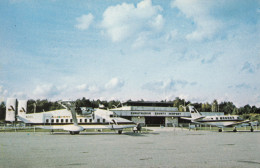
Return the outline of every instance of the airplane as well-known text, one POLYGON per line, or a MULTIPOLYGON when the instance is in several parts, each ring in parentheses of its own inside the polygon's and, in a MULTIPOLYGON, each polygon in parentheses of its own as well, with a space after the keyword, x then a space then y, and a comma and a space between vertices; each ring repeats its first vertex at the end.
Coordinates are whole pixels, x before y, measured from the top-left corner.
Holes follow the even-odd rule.
POLYGON ((108 110, 102 109, 88 109, 82 107, 83 111, 81 115, 76 115, 76 107, 75 102, 71 101, 61 101, 59 102, 65 109, 44 112, 36 113, 29 113, 31 114, 26 113, 27 109, 27 101, 18 101, 18 110, 16 110, 16 106, 17 100, 9 98, 6 104, 6 116, 5 121, 10 122, 15 122, 17 121, 25 123, 27 125, 35 126, 35 128, 49 129, 53 131, 53 130, 58 129, 68 131, 71 135, 78 134, 83 130, 90 129, 99 129, 97 130, 105 129, 109 129, 114 130, 118 132, 118 134, 122 134, 123 129, 128 128, 133 128, 137 126, 135 123, 129 120, 115 116, 113 112, 108 110))
POLYGON ((226 127, 234 127, 233 132, 237 132, 237 127, 251 126, 251 127, 250 131, 253 132, 254 130, 253 126, 255 126, 259 123, 257 121, 253 122, 250 122, 250 120, 245 120, 240 117, 241 116, 235 115, 230 115, 208 116, 204 116, 193 107, 195 106, 189 106, 188 105, 191 116, 191 118, 184 118, 182 119, 190 120, 192 123, 209 125, 218 127, 220 129, 217 131, 222 132, 225 126, 226 127))

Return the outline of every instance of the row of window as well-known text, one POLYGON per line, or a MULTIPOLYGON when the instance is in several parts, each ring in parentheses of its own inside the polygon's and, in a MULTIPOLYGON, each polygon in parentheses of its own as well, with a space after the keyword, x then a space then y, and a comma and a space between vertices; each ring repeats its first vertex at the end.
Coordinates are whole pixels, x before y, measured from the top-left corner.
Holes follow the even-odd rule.
MULTIPOLYGON (((71 119, 47 119, 46 118, 45 123, 73 123, 73 120, 71 119)), ((78 119, 78 122, 81 123, 89 123, 87 122, 92 123, 93 120, 91 119, 87 120, 89 119, 78 119)), ((99 119, 97 119, 97 123, 99 123, 102 121, 99 119)), ((103 121, 103 123, 107 121, 105 119, 101 120, 103 121)))

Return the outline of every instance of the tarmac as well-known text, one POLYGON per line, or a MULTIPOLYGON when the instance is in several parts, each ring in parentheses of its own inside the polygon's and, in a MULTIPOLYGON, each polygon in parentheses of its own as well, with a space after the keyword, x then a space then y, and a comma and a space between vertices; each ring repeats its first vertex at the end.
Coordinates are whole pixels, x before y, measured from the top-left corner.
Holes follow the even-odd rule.
POLYGON ((0 133, 0 168, 11 167, 27 168, 44 167, 64 168, 93 167, 102 167, 142 168, 146 167, 151 168, 165 168, 194 167, 192 168, 202 167, 223 168, 221 167, 240 168, 248 167, 256 168, 260 167, 260 131, 252 132, 247 131, 233 132, 199 131, 191 131, 179 128, 148 128, 154 130, 150 132, 137 133, 125 132, 120 135, 112 132, 96 133, 82 133, 78 135, 73 135, 62 133, 56 133, 53 135, 47 132, 26 133, 26 132, 5 132, 0 133))

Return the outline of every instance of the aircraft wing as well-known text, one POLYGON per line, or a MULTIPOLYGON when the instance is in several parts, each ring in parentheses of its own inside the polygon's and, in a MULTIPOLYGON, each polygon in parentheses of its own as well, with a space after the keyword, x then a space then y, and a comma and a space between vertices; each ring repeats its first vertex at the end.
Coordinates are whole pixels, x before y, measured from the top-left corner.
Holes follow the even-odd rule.
POLYGON ((193 121, 197 121, 197 120, 205 118, 203 117, 205 116, 196 118, 191 118, 181 117, 181 119, 183 119, 193 121))
POLYGON ((80 125, 85 129, 111 129, 118 130, 128 128, 133 128, 137 126, 133 124, 118 125, 112 124, 108 125, 80 125))
POLYGON ((232 124, 226 125, 224 126, 229 127, 239 125, 247 124, 250 125, 250 120, 246 120, 238 122, 232 124))

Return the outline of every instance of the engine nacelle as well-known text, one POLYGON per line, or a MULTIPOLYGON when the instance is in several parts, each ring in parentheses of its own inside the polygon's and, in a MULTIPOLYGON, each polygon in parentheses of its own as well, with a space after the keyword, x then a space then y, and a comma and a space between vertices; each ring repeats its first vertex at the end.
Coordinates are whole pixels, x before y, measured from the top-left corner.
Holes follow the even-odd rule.
POLYGON ((11 122, 15 121, 16 106, 16 102, 17 102, 15 98, 8 98, 6 104, 6 114, 5 121, 9 121, 11 122))
POLYGON ((72 132, 79 132, 84 130, 85 129, 81 126, 77 125, 66 125, 65 127, 64 125, 64 130, 72 132))

